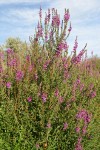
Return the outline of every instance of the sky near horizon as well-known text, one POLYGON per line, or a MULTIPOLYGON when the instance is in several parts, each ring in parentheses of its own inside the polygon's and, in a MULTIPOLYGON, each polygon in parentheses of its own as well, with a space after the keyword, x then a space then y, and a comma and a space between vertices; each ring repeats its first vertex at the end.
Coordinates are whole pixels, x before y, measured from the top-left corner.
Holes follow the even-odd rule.
POLYGON ((94 54, 95 55, 100 56, 100 0, 0 0, 0 45, 5 43, 6 39, 10 37, 19 37, 21 40, 29 42, 29 36, 33 36, 34 35, 34 31, 38 21, 39 17, 38 15, 40 6, 42 7, 43 14, 45 15, 45 12, 47 12, 48 8, 56 8, 62 19, 64 14, 64 8, 69 9, 70 13, 70 19, 72 26, 72 31, 69 38, 68 43, 69 47, 69 51, 72 51, 74 43, 76 36, 78 36, 78 51, 82 50, 87 42, 87 48, 88 54, 90 57, 92 50, 94 54))

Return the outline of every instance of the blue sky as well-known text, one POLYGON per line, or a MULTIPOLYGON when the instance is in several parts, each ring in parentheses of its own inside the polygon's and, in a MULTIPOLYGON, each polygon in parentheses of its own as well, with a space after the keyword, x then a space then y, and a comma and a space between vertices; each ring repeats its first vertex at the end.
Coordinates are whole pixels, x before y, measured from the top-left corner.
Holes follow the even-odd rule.
POLYGON ((29 37, 30 36, 34 35, 34 30, 38 21, 38 14, 40 6, 41 5, 44 15, 48 8, 54 8, 58 9, 58 12, 62 18, 64 13, 64 9, 67 8, 70 10, 70 14, 71 16, 70 20, 72 24, 72 31, 68 41, 69 46, 69 51, 71 51, 73 47, 74 41, 76 36, 78 36, 78 42, 79 44, 78 51, 82 50, 86 43, 88 44, 87 48, 88 52, 88 55, 91 55, 91 51, 93 51, 95 56, 96 55, 100 56, 100 0, 0 0, 0 44, 4 44, 7 38, 10 37, 19 37, 20 39, 24 41, 24 40, 28 41, 29 37))

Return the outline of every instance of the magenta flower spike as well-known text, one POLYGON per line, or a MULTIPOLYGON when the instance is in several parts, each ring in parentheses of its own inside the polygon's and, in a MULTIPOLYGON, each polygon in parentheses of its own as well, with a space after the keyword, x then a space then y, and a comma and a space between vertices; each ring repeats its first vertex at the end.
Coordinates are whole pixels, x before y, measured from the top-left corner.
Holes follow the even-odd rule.
POLYGON ((7 82, 6 85, 7 88, 11 88, 11 82, 7 82))
POLYGON ((10 48, 7 49, 7 54, 13 54, 15 52, 10 48))
POLYGON ((55 91, 54 95, 57 97, 59 96, 59 92, 58 87, 55 91))
POLYGON ((75 150, 83 150, 82 144, 81 143, 82 139, 83 138, 79 137, 77 143, 75 147, 75 150))
POLYGON ((27 98, 28 102, 31 102, 32 101, 32 97, 31 96, 27 98))
POLYGON ((17 71, 16 76, 16 80, 19 81, 23 78, 24 74, 22 71, 17 71))
POLYGON ((72 28, 71 24, 70 22, 70 26, 68 30, 70 32, 71 32, 72 28))
POLYGON ((76 127, 75 131, 77 132, 75 133, 80 133, 80 127, 76 127))
POLYGON ((47 99, 47 94, 46 93, 42 93, 42 96, 41 96, 43 103, 45 103, 47 99))
POLYGON ((15 58, 13 60, 12 58, 10 62, 8 62, 8 65, 12 67, 12 66, 16 66, 17 62, 15 58))
POLYGON ((59 27, 60 23, 60 19, 58 15, 56 15, 52 17, 52 26, 59 27))
POLYGON ((97 97, 96 96, 96 91, 93 91, 91 94, 91 98, 97 97))
POLYGON ((65 131, 68 127, 68 123, 66 121, 64 124, 63 130, 65 131))

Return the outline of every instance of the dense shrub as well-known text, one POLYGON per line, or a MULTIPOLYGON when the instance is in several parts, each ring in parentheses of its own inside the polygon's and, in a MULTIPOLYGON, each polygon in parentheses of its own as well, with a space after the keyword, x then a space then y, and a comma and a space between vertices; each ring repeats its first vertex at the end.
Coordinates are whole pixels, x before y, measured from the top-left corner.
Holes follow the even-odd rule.
POLYGON ((99 92, 100 86, 100 72, 98 71, 100 67, 98 63, 99 59, 94 61, 94 59, 83 59, 86 49, 86 45, 77 55, 76 51, 78 46, 77 38, 75 39, 75 43, 73 48, 72 55, 68 55, 68 49, 69 47, 67 41, 66 41, 72 29, 71 24, 68 29, 68 24, 70 17, 69 10, 65 10, 64 18, 62 23, 56 9, 49 10, 45 17, 45 22, 42 21, 42 12, 41 8, 39 14, 40 16, 36 32, 34 38, 30 37, 30 45, 26 45, 23 49, 20 41, 17 41, 17 50, 16 47, 16 42, 10 42, 10 46, 14 45, 5 51, 0 51, 0 73, 1 77, 0 96, 1 109, 0 118, 0 131, 1 137, 0 141, 2 150, 27 150, 43 149, 54 150, 81 150, 83 149, 88 150, 92 149, 99 150, 99 137, 98 128, 99 121, 98 117, 99 111, 99 102, 100 96, 99 92))

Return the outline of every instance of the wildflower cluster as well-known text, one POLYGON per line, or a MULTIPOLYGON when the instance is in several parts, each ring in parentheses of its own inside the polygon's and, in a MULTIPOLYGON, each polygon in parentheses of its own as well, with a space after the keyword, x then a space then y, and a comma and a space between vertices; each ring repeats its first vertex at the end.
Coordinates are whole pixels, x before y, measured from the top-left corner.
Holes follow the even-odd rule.
POLYGON ((84 138, 87 137, 89 124, 91 123, 92 118, 92 114, 90 115, 91 110, 90 106, 97 94, 95 87, 95 84, 91 84, 93 80, 92 76, 88 72, 88 68, 82 60, 86 51, 85 48, 79 52, 79 54, 76 53, 78 46, 77 36, 74 45, 71 56, 68 53, 69 46, 66 40, 70 34, 72 29, 71 22, 69 25, 70 15, 69 10, 65 10, 64 16, 62 21, 56 9, 53 8, 47 12, 43 21, 42 9, 40 7, 39 16, 39 20, 34 37, 30 37, 30 45, 25 43, 24 48, 20 51, 15 51, 14 47, 12 48, 7 48, 7 50, 0 53, 0 73, 1 77, 0 82, 1 101, 2 119, 0 132, 2 133, 2 143, 6 141, 8 145, 2 144, 3 147, 2 149, 15 149, 49 149, 65 149, 80 150, 84 149, 84 138))

